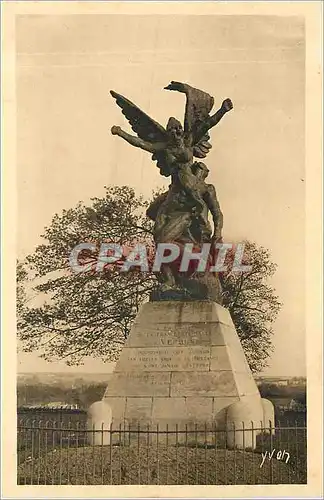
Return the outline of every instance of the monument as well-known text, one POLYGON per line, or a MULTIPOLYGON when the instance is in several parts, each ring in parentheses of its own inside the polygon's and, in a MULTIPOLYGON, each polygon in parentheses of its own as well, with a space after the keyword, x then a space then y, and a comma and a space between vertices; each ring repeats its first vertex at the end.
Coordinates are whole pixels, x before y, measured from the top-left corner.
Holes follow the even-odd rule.
MULTIPOLYGON (((168 191, 156 198, 147 210, 147 214, 154 222, 154 238, 156 245, 178 245, 182 258, 190 243, 192 249, 201 250, 204 244, 210 244, 205 270, 201 272, 196 264, 185 270, 179 269, 179 260, 164 263, 157 275, 157 286, 138 314, 114 371, 102 403, 111 407, 113 427, 147 425, 192 428, 197 425, 215 425, 229 430, 232 424, 259 427, 273 421, 273 409, 270 402, 262 400, 248 364, 229 312, 222 305, 222 292, 218 272, 211 272, 211 264, 216 254, 216 244, 222 242, 223 217, 213 185, 206 183, 208 168, 200 160, 206 157, 211 148, 209 132, 233 106, 231 99, 225 99, 216 113, 210 115, 215 100, 209 94, 183 83, 172 81, 165 89, 186 94, 184 126, 171 116, 165 128, 156 122, 125 97, 110 91, 137 136, 131 135, 114 125, 111 131, 132 145, 151 153, 162 175, 172 178, 168 191), (207 218, 212 216, 213 228, 207 218)), ((255 447, 254 436, 250 440, 245 438, 245 446, 255 447)), ((243 446, 238 434, 235 445, 243 446)))

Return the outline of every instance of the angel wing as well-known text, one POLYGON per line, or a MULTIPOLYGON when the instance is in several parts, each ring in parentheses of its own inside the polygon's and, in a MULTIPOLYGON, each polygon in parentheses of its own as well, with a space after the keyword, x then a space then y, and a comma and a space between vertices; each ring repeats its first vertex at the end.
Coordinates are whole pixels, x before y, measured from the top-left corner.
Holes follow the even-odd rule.
MULTIPOLYGON (((214 98, 205 92, 187 85, 185 86, 186 92, 186 100, 185 117, 184 121, 185 125, 185 130, 192 133, 190 134, 195 138, 195 133, 199 128, 199 127, 209 116, 209 114, 213 107, 214 103, 214 98)), ((209 141, 210 137, 207 132, 196 144, 193 144, 193 155, 198 158, 205 158, 212 147, 211 143, 209 141)))
POLYGON ((110 92, 113 98, 115 98, 117 104, 122 110, 123 115, 125 116, 130 124, 132 129, 141 139, 152 143, 159 142, 164 142, 167 140, 167 136, 165 128, 157 122, 155 121, 128 99, 112 90, 110 92))
POLYGON ((198 158, 205 158, 212 147, 211 143, 209 141, 210 137, 208 133, 206 133, 197 143, 193 145, 193 155, 198 158))
MULTIPOLYGON (((209 114, 213 107, 214 103, 214 98, 205 92, 190 86, 190 85, 172 81, 169 85, 165 88, 169 90, 175 90, 186 94, 186 102, 184 124, 184 128, 185 132, 195 138, 196 132, 209 116, 209 114)), ((198 158, 205 158, 212 147, 209 141, 210 137, 207 132, 197 143, 192 144, 194 156, 198 158)))

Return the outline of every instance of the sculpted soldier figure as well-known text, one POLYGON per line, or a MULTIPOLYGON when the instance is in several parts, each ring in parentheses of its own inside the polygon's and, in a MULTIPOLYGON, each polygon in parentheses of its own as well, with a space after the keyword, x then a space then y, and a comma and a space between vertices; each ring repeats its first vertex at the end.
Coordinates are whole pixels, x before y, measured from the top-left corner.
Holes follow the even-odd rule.
MULTIPOLYGON (((192 166, 193 174, 196 179, 196 189, 203 202, 203 209, 199 214, 195 212, 194 199, 189 200, 179 183, 171 184, 169 190, 156 198, 149 207, 146 213, 148 217, 155 221, 154 230, 154 238, 156 243, 176 243, 180 249, 180 258, 182 257, 183 246, 187 243, 191 243, 198 249, 203 243, 220 242, 223 224, 223 216, 217 198, 214 185, 205 183, 209 170, 203 162, 195 162, 192 166), (214 228, 213 233, 208 218, 209 211, 212 216, 214 228)), ((191 284, 197 285, 197 280, 201 283, 202 279, 210 277, 213 281, 206 279, 212 287, 208 292, 209 297, 213 296, 214 299, 220 301, 220 290, 219 283, 215 281, 215 276, 211 277, 207 269, 204 278, 201 273, 193 279, 192 272, 180 273, 179 269, 180 259, 176 262, 164 265, 160 277, 161 284, 160 291, 181 290, 191 284)), ((200 285, 199 294, 203 293, 200 285)))
MULTIPOLYGON (((215 189, 212 185, 204 183, 209 171, 204 163, 194 161, 194 157, 205 158, 212 147, 209 141, 210 137, 208 131, 218 123, 225 114, 233 108, 231 100, 226 98, 216 113, 209 115, 215 100, 208 94, 183 83, 173 81, 164 89, 180 91, 186 95, 186 104, 184 126, 173 116, 169 120, 166 129, 152 119, 129 100, 113 91, 110 92, 116 100, 137 136, 130 135, 117 126, 112 127, 111 132, 121 137, 130 144, 152 153, 152 160, 156 161, 162 175, 171 177, 171 184, 168 192, 160 196, 148 209, 147 215, 155 221, 154 238, 156 243, 176 243, 180 245, 189 242, 196 244, 220 240, 223 220, 217 199, 215 189), (209 210, 213 216, 214 231, 212 232, 208 219, 209 210)), ((197 291, 188 288, 188 279, 185 285, 178 271, 165 268, 160 279, 163 283, 162 292, 180 289, 179 298, 198 295, 198 298, 209 298, 211 293, 210 289, 198 286, 197 291)), ((201 275, 189 284, 197 284, 197 280, 201 282, 201 275)), ((219 283, 217 283, 217 295, 219 300, 219 283)), ((214 276, 214 286, 218 278, 214 276)), ((167 292, 165 299, 170 296, 167 292)))
POLYGON ((201 162, 195 162, 192 166, 192 175, 196 180, 195 189, 202 201, 202 210, 198 214, 195 210, 194 199, 189 200, 180 183, 171 184, 169 190, 156 198, 151 204, 146 213, 148 217, 155 221, 154 232, 154 238, 156 243, 167 243, 180 241, 185 242, 192 242, 196 244, 212 241, 220 241, 223 224, 223 216, 217 198, 215 189, 212 184, 206 184, 205 181, 209 171, 206 165, 201 162), (209 210, 213 219, 214 230, 213 234, 208 218, 209 210))

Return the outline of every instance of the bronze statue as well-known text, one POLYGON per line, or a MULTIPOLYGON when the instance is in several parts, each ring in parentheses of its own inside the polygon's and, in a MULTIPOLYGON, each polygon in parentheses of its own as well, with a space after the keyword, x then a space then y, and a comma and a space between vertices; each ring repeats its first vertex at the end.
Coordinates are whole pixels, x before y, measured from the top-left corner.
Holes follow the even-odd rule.
MULTIPOLYGON (((225 114, 233 108, 231 100, 225 99, 220 108, 214 115, 209 115, 215 100, 208 94, 183 83, 173 81, 164 89, 180 91, 186 95, 184 128, 177 119, 170 117, 166 129, 152 119, 129 100, 113 91, 110 91, 137 136, 130 135, 115 125, 111 130, 114 135, 118 135, 132 145, 152 153, 152 160, 156 161, 162 175, 171 177, 170 190, 157 198, 147 210, 147 215, 155 221, 154 238, 156 243, 175 243, 181 246, 189 242, 195 245, 220 241, 223 222, 223 217, 218 203, 214 186, 204 183, 209 171, 204 163, 194 161, 194 157, 205 158, 211 148, 208 131, 218 123, 225 114), (213 233, 208 218, 209 211, 212 215, 214 228, 213 233)), ((210 273, 195 273, 183 275, 172 265, 164 267, 160 277, 161 285, 157 293, 156 298, 203 299, 211 299, 220 302, 221 293, 218 278, 210 273)))

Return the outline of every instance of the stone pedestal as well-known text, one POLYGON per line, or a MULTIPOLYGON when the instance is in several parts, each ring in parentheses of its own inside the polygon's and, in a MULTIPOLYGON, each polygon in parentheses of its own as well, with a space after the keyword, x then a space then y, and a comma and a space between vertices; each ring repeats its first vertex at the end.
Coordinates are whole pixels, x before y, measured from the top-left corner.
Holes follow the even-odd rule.
POLYGON ((93 403, 88 409, 87 416, 87 435, 88 443, 93 446, 100 445, 104 446, 110 444, 110 428, 112 421, 112 410, 108 403, 104 400, 93 403))
POLYGON ((132 428, 145 425, 174 428, 177 424, 179 429, 186 426, 189 430, 198 425, 200 428, 206 424, 224 429, 243 421, 246 428, 253 420, 255 429, 264 421, 261 397, 247 362, 229 312, 217 303, 206 301, 181 302, 177 301, 147 302, 140 310, 115 369, 103 400, 108 403, 112 409, 113 427, 124 426, 132 428))

